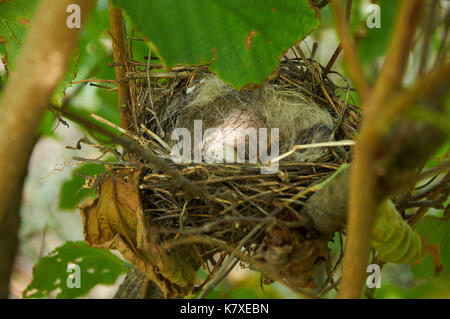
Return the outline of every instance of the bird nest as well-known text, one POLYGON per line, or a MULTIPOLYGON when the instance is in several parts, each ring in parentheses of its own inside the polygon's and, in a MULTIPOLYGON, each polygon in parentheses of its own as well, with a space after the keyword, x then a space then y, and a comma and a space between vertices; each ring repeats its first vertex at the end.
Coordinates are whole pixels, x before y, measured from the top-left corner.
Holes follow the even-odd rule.
MULTIPOLYGON (((169 132, 180 122, 184 109, 195 98, 190 96, 210 74, 206 67, 178 66, 169 71, 164 71, 156 64, 134 62, 127 77, 132 93, 132 124, 121 132, 139 142, 140 147, 158 159, 157 165, 125 149, 121 152, 105 146, 98 146, 104 153, 113 153, 117 161, 106 163, 107 173, 87 179, 87 186, 98 189, 98 198, 81 205, 85 237, 90 245, 117 250, 159 286, 167 297, 190 295, 222 278, 238 260, 244 266, 262 272, 266 283, 276 280, 284 283, 295 289, 315 287, 314 274, 316 267, 328 259, 327 238, 316 231, 311 219, 301 210, 315 190, 315 186, 331 176, 341 165, 351 159, 351 150, 349 146, 326 147, 328 151, 319 158, 307 161, 279 160, 278 167, 271 174, 262 174, 261 169, 266 163, 230 163, 173 161, 169 132), (201 281, 196 277, 200 266, 207 270, 207 278, 201 281)), ((277 90, 299 92, 309 101, 328 113, 333 121, 331 146, 334 141, 352 140, 359 124, 359 112, 349 98, 351 89, 344 77, 335 72, 324 73, 324 69, 315 59, 283 58, 278 70, 267 83, 277 90), (336 82, 344 83, 337 87, 336 82)), ((233 93, 246 105, 258 88, 247 88, 233 93)), ((291 153, 302 152, 292 148, 291 153)))

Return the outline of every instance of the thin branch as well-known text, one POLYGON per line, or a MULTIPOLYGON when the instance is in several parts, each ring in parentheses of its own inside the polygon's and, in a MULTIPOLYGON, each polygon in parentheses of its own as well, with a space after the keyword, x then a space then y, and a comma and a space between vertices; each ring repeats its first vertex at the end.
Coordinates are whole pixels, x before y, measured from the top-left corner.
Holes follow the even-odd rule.
MULTIPOLYGON (((12 72, 4 89, 0 103, 1 116, 0 121, 0 155, 0 165, 2 169, 0 180, 0 222, 4 214, 11 197, 19 184, 22 173, 28 159, 28 154, 32 147, 35 135, 51 95, 60 80, 64 75, 71 54, 76 45, 80 29, 68 29, 67 24, 66 8, 75 1, 69 0, 54 1, 50 0, 43 0, 39 3, 29 28, 26 39, 21 49, 14 72, 12 72)), ((81 17, 86 17, 93 2, 92 0, 79 0, 75 2, 81 7, 81 17)))
POLYGON ((263 225, 262 222, 255 227, 240 241, 236 247, 233 252, 232 251, 225 262, 224 262, 214 278, 202 292, 197 299, 201 299, 205 297, 218 283, 226 277, 226 274, 230 272, 234 266, 238 262, 238 258, 235 263, 233 263, 236 253, 240 251, 243 246, 258 232, 262 229, 263 225))
POLYGON ((432 35, 437 25, 435 21, 436 19, 437 9, 439 5, 439 1, 431 1, 431 6, 429 14, 425 22, 425 35, 424 40, 422 45, 422 49, 419 67, 418 72, 418 77, 422 76, 425 72, 429 49, 432 35))
MULTIPOLYGON (((399 89, 405 70, 410 51, 412 41, 420 12, 421 0, 409 0, 403 2, 391 44, 382 70, 370 99, 365 99, 363 105, 364 119, 355 149, 355 156, 351 171, 348 225, 348 240, 343 262, 343 275, 339 298, 360 298, 365 278, 365 272, 369 256, 371 231, 381 197, 380 173, 373 167, 378 155, 378 151, 383 142, 383 131, 378 130, 374 124, 386 110, 388 103, 386 103, 395 91, 399 89)), ((347 53, 347 60, 355 53, 347 30, 338 22, 343 20, 339 1, 332 1, 333 6, 343 42, 344 53, 347 53)), ((355 63, 350 70, 362 89, 367 88, 366 84, 362 82, 361 75, 355 65, 360 65, 355 63)))
POLYGON ((328 147, 350 146, 354 146, 355 142, 352 140, 341 140, 339 141, 323 142, 319 143, 315 143, 299 145, 293 145, 292 149, 276 158, 272 159, 269 164, 269 165, 273 163, 278 162, 283 159, 293 154, 297 151, 300 150, 317 148, 328 147))
POLYGON ((344 12, 340 1, 332 1, 331 3, 337 31, 341 40, 341 45, 344 52, 344 58, 347 63, 350 74, 354 82, 356 87, 364 100, 367 97, 370 89, 369 83, 363 71, 362 67, 360 63, 354 42, 350 33, 349 27, 345 20, 344 12))
MULTIPOLYGON (((116 79, 118 80, 126 77, 126 72, 128 71, 127 62, 128 59, 126 55, 127 47, 125 27, 125 23, 120 9, 114 7, 110 1, 108 2, 111 32, 114 60, 115 63, 122 63, 123 65, 115 67, 116 79)), ((132 121, 132 116, 130 108, 131 104, 129 87, 127 82, 122 81, 118 83, 118 100, 121 122, 121 126, 126 129, 130 128, 132 121)))
POLYGON ((322 80, 320 78, 315 69, 309 62, 299 45, 296 45, 295 47, 297 51, 306 65, 308 69, 314 77, 317 82, 320 86, 324 94, 328 101, 332 106, 335 111, 335 112, 339 114, 339 112, 331 97, 330 96, 325 87, 322 80))
POLYGON ((217 206, 216 202, 209 193, 208 193, 199 186, 194 184, 189 180, 174 170, 165 162, 150 151, 143 148, 137 142, 130 138, 116 135, 104 128, 64 108, 59 109, 52 109, 56 112, 58 112, 67 118, 73 120, 73 121, 110 138, 115 143, 121 145, 130 152, 135 154, 145 160, 154 165, 154 167, 173 178, 175 182, 188 191, 195 197, 200 198, 213 207, 217 206))
POLYGON ((187 71, 159 72, 151 72, 141 71, 139 72, 127 72, 124 78, 120 78, 121 80, 126 79, 147 79, 148 77, 153 78, 187 78, 191 76, 192 72, 187 71))
MULTIPOLYGON (((323 72, 325 75, 329 73, 336 60, 340 54, 342 50, 342 47, 340 43, 337 48, 335 50, 333 54, 325 68, 323 72)), ((347 26, 350 22, 351 16, 352 3, 352 0, 347 0, 346 5, 346 20, 347 26)))

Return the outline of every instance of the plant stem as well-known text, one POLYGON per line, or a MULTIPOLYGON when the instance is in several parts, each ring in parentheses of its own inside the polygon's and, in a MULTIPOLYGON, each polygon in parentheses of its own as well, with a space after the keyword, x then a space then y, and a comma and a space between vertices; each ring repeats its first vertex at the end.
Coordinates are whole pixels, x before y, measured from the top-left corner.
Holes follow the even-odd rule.
MULTIPOLYGON (((116 80, 125 79, 128 69, 127 45, 126 36, 125 24, 121 10, 119 8, 115 8, 109 0, 108 4, 110 21, 113 52, 115 66, 116 80)), ((132 115, 130 109, 131 104, 129 87, 127 81, 121 81, 117 83, 118 93, 118 101, 122 128, 129 129, 132 122, 132 115)))
MULTIPOLYGON (((382 115, 394 94, 401 86, 401 82, 405 71, 414 33, 420 13, 421 0, 409 0, 403 2, 393 38, 383 68, 373 91, 369 97, 362 92, 364 119, 362 123, 360 134, 355 147, 355 156, 351 171, 348 225, 348 240, 344 257, 342 283, 339 298, 360 298, 362 289, 366 275, 366 268, 369 258, 371 232, 380 200, 381 188, 380 178, 382 173, 375 165, 379 156, 378 152, 383 143, 384 131, 379 130, 375 123, 382 115)), ((352 68, 352 76, 361 89, 367 89, 366 83, 362 79, 360 66, 355 59, 352 68)), ((341 30, 343 48, 348 60, 354 53, 354 49, 351 45, 348 33, 341 30)), ((339 18, 339 1, 333 1, 333 6, 336 14, 339 18)), ((338 25, 338 30, 343 28, 338 25)))
MULTIPOLYGON (((52 93, 65 72, 71 54, 77 43, 77 39, 80 32, 78 28, 71 29, 67 27, 67 21, 66 8, 75 1, 69 0, 41 0, 30 25, 26 40, 21 49, 16 65, 4 89, 0 105, 2 115, 0 119, 0 165, 2 169, 0 179, 0 222, 5 212, 8 204, 20 182, 21 176, 28 159, 28 155, 32 147, 37 130, 52 93)), ((81 7, 81 16, 84 21, 93 0, 79 0, 75 2, 81 7)))

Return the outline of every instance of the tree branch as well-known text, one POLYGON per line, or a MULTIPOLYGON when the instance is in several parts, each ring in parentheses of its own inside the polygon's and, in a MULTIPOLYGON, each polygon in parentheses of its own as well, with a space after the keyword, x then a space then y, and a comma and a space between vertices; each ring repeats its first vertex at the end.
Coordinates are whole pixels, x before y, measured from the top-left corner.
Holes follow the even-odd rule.
MULTIPOLYGON (((116 77, 117 80, 125 78, 128 70, 127 41, 126 36, 125 23, 120 9, 113 7, 111 1, 108 2, 113 52, 116 77)), ((130 93, 128 83, 125 81, 121 81, 117 83, 118 95, 118 100, 121 122, 121 126, 126 129, 130 127, 132 122, 132 118, 130 110, 131 103, 130 102, 130 93)))
MULTIPOLYGON (((383 145, 383 132, 377 129, 376 122, 384 112, 393 93, 400 88, 401 82, 406 66, 412 40, 420 12, 421 0, 409 0, 403 2, 392 41, 384 65, 373 92, 368 99, 364 100, 363 106, 364 118, 358 140, 355 149, 355 156, 351 171, 348 225, 348 240, 343 262, 343 276, 339 298, 360 298, 362 288, 365 278, 365 271, 369 256, 371 232, 376 215, 378 205, 382 198, 381 194, 380 175, 382 174, 374 164, 379 156, 378 152, 383 145)), ((341 16, 339 9, 339 1, 332 1, 337 17, 341 16)), ((344 53, 346 52, 344 44, 350 40, 343 38, 344 53)), ((352 47, 346 51, 354 52, 352 47)), ((360 72, 353 70, 352 74, 360 72)), ((364 84, 359 83, 364 90, 364 84)), ((343 28, 338 25, 338 30, 343 28)))
POLYGON ((66 24, 67 17, 66 8, 71 4, 76 3, 80 5, 82 18, 85 19, 93 0, 61 0, 57 1, 49 0, 41 0, 30 26, 26 40, 22 48, 16 64, 16 68, 12 73, 4 90, 0 105, 2 116, 0 120, 0 134, 2 138, 0 144, 0 166, 2 170, 0 181, 0 222, 3 217, 10 199, 20 183, 20 178, 26 164, 28 154, 31 149, 39 124, 50 97, 56 86, 65 73, 66 67, 73 49, 76 45, 80 29, 69 29, 66 24))

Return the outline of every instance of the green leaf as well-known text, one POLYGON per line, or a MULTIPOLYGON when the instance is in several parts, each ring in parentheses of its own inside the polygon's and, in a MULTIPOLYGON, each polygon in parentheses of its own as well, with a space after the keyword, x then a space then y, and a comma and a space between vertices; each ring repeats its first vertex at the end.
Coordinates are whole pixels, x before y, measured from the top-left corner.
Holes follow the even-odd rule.
POLYGON ((98 0, 97 8, 90 13, 81 33, 78 46, 80 49, 80 70, 77 75, 77 80, 87 79, 85 77, 93 77, 105 79, 115 78, 114 68, 108 66, 107 63, 113 61, 112 52, 108 44, 112 40, 106 31, 110 28, 109 23, 108 5, 106 0, 98 0))
POLYGON ((13 65, 18 55, 33 14, 35 8, 38 1, 22 0, 9 0, 7 1, 0 1, 0 54, 7 58, 6 59, 9 71, 11 71, 13 65))
POLYGON ((53 132, 56 126, 55 121, 55 115, 50 110, 46 109, 45 111, 38 130, 38 134, 44 136, 54 136, 53 132))
POLYGON ((54 250, 50 255, 39 260, 33 271, 33 280, 26 289, 23 294, 23 298, 43 298, 48 296, 53 292, 57 292, 57 298, 61 299, 76 298, 84 295, 90 291, 93 287, 99 284, 109 285, 114 284, 119 276, 127 271, 125 264, 122 260, 106 249, 89 247, 84 241, 72 242, 69 241, 54 250), (76 279, 69 276, 76 276, 79 275, 79 287, 76 286, 76 279), (76 265, 74 269, 69 268, 69 265, 76 265), (76 269, 80 269, 78 274, 76 269))
POLYGON ((425 168, 430 168, 438 165, 439 164, 448 156, 450 148, 450 139, 447 139, 447 140, 436 152, 427 162, 425 168))
POLYGON ((66 209, 68 210, 76 208, 79 203, 84 199, 88 197, 95 197, 95 193, 93 189, 83 188, 82 187, 85 183, 85 179, 77 174, 93 176, 97 174, 103 173, 105 169, 103 165, 97 164, 85 164, 74 170, 72 174, 72 178, 63 182, 60 190, 59 207, 61 209, 66 209))
POLYGON ((440 259, 441 265, 435 265, 434 261, 431 255, 428 254, 424 256, 422 262, 418 264, 414 263, 412 268, 415 278, 426 278, 435 275, 435 266, 442 266, 441 273, 450 273, 450 219, 445 217, 429 216, 425 216, 416 226, 417 231, 424 236, 430 245, 436 245, 437 247, 440 259))
MULTIPOLYGON (((99 0, 95 9, 89 15, 82 30, 78 46, 80 50, 79 67, 75 80, 83 80, 87 78, 115 79, 115 69, 107 64, 113 61, 111 46, 112 41, 106 30, 110 28, 109 23, 108 4, 107 0, 99 0)), ((93 112, 114 123, 120 125, 120 116, 119 109, 117 105, 117 93, 98 88, 93 86, 82 84, 74 84, 74 90, 79 90, 76 96, 70 100, 70 107, 79 115, 88 115, 93 112)), ((148 47, 144 41, 133 41, 133 51, 136 57, 136 49, 138 45, 145 48, 148 55, 148 47)), ((144 55, 140 55, 135 58, 140 60, 144 60, 144 55)), ((135 33, 134 37, 143 37, 135 33)))
POLYGON ((379 299, 448 299, 450 296, 450 285, 448 284, 450 281, 450 274, 441 274, 427 281, 423 280, 416 282, 412 287, 408 287, 408 289, 397 287, 391 284, 381 284, 381 288, 376 288, 374 298, 379 299))
POLYGON ((428 108, 416 107, 411 109, 408 113, 408 117, 414 120, 427 123, 432 125, 440 129, 450 137, 450 114, 445 114, 428 108))
POLYGON ((65 90, 71 86, 71 82, 75 79, 78 69, 79 62, 80 56, 80 51, 77 47, 72 53, 64 76, 59 83, 53 93, 51 97, 51 103, 56 106, 62 106, 62 100, 66 97, 65 90))
POLYGON ((319 26, 319 20, 316 12, 307 0, 192 0, 188 1, 166 0, 131 1, 123 0, 113 0, 114 4, 124 9, 139 29, 149 40, 154 50, 165 62, 169 68, 177 64, 203 64, 211 62, 210 68, 223 80, 231 84, 237 89, 249 84, 261 84, 279 65, 279 57, 290 47, 319 26))

